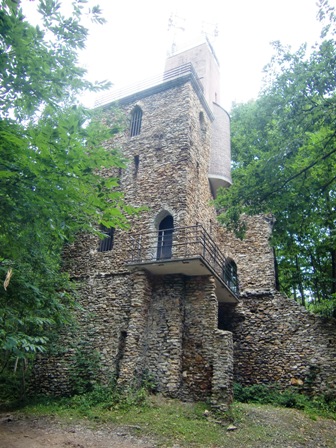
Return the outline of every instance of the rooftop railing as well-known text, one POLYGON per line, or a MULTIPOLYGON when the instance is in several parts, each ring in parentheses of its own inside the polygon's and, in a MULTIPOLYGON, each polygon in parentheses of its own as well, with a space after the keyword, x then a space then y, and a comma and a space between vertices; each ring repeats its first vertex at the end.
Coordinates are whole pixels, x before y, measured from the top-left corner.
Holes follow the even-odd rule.
POLYGON ((124 88, 120 89, 111 90, 97 99, 95 103, 95 107, 99 107, 119 100, 119 99, 127 97, 131 95, 154 87, 169 81, 180 78, 186 76, 192 77, 200 92, 204 92, 204 88, 199 80, 195 71, 191 63, 188 63, 166 71, 165 72, 134 84, 132 84, 124 88))
POLYGON ((132 243, 128 262, 131 264, 138 264, 151 262, 180 261, 195 258, 202 259, 210 268, 225 284, 234 294, 238 294, 238 284, 236 267, 234 263, 226 258, 215 243, 211 237, 200 224, 194 226, 174 228, 151 232, 135 236, 134 234, 131 239, 132 243))

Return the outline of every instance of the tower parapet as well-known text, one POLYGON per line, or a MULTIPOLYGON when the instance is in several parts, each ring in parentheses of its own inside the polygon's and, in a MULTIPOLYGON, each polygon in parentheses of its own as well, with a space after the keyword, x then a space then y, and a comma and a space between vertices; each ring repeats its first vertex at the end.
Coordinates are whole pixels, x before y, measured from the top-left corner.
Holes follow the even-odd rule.
POLYGON ((173 69, 190 62, 193 66, 204 89, 204 95, 210 107, 212 108, 213 103, 220 103, 220 76, 219 63, 212 46, 211 45, 208 40, 207 40, 197 45, 175 53, 167 58, 165 67, 165 71, 173 69))

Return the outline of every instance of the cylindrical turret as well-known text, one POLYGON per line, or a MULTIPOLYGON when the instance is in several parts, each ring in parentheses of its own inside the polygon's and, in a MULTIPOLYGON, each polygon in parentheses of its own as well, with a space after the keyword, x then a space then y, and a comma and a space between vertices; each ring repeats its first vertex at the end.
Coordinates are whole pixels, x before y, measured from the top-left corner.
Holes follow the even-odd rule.
POLYGON ((209 174, 208 174, 212 192, 215 197, 217 190, 220 187, 226 187, 230 186, 232 182, 231 177, 231 156, 230 133, 230 118, 227 112, 222 107, 213 102, 212 109, 215 118, 212 124, 211 146, 209 166, 209 174))

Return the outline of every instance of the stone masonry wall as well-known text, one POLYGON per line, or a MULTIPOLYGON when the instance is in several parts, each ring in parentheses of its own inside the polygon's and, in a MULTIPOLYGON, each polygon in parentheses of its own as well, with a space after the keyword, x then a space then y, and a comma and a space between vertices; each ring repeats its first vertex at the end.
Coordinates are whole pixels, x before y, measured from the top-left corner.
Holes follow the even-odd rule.
POLYGON ((213 406, 225 408, 232 402, 233 365, 232 333, 218 330, 218 304, 215 292, 215 285, 213 277, 189 277, 186 281, 186 293, 183 350, 182 379, 182 396, 189 398, 204 400, 211 396, 213 406))
POLYGON ((183 390, 186 396, 204 399, 209 396, 211 392, 213 371, 213 356, 214 332, 217 326, 217 301, 214 289, 214 282, 207 277, 196 277, 194 278, 189 278, 186 283, 185 326, 185 330, 183 344, 183 390))
MULTIPOLYGON (((74 351, 79 347, 88 353, 96 351, 100 354, 101 379, 116 376, 120 385, 129 386, 140 382, 143 375, 150 374, 156 379, 160 390, 172 396, 187 395, 204 398, 211 390, 212 354, 211 350, 217 325, 217 303, 212 284, 203 288, 203 279, 188 281, 182 276, 170 276, 152 277, 142 271, 130 273, 124 263, 129 259, 131 242, 129 231, 115 229, 113 251, 98 252, 99 238, 82 234, 75 243, 64 249, 65 265, 74 280, 82 284, 81 295, 81 304, 83 311, 79 313, 78 339, 73 341, 74 351), (184 347, 190 347, 203 360, 194 369, 192 357, 186 353, 183 357, 184 347), (183 390, 182 366, 185 362, 187 372, 186 386, 183 390), (203 323, 192 329, 192 324, 200 319, 203 323), (204 312, 205 316, 199 316, 198 312, 204 312), (192 309, 191 303, 195 305, 196 311, 192 309), (193 286, 188 289, 186 283, 193 286)), ((204 220, 208 213, 203 206, 204 198, 211 199, 207 176, 210 142, 210 132, 204 131, 204 121, 210 126, 210 122, 204 110, 202 128, 199 113, 203 110, 192 87, 187 84, 123 105, 127 116, 137 104, 143 109, 143 121, 140 135, 130 138, 126 131, 107 144, 107 148, 119 146, 129 161, 128 167, 120 172, 120 187, 127 203, 137 206, 147 205, 149 209, 131 219, 132 234, 138 235, 156 230, 163 212, 172 213, 175 227, 195 224, 204 220), (139 162, 136 167, 135 160, 136 155, 139 162)), ((40 384, 46 384, 46 390, 54 387, 55 383, 64 383, 64 390, 69 387, 64 359, 71 365, 71 351, 69 347, 67 353, 60 357, 60 369, 55 369, 55 363, 39 363, 35 370, 39 373, 40 384)), ((106 110, 107 117, 114 112, 106 110)))
POLYGON ((213 389, 217 388, 215 402, 223 405, 229 403, 233 397, 230 393, 233 375, 232 348, 232 338, 230 333, 217 330, 217 303, 214 280, 210 277, 186 277, 182 275, 170 275, 150 278, 152 289, 148 320, 148 329, 146 341, 146 364, 145 371, 156 384, 159 391, 167 395, 187 399, 204 400, 211 396, 213 389), (223 356, 215 358, 214 346, 218 347, 223 356), (216 380, 212 379, 215 371, 217 373, 216 380), (223 344, 223 334, 225 340, 223 344))
POLYGON ((225 255, 233 259, 237 265, 240 294, 240 303, 235 307, 223 304, 219 304, 219 328, 233 332, 234 343, 234 377, 236 381, 245 385, 260 383, 265 384, 278 383, 285 387, 293 386, 308 392, 323 393, 330 389, 336 389, 336 329, 335 320, 322 318, 312 314, 293 301, 276 292, 273 253, 269 240, 271 235, 273 220, 271 216, 245 217, 247 228, 245 239, 241 241, 223 229, 219 229, 217 239, 224 250, 225 255))
POLYGON ((79 283, 80 307, 76 312, 78 324, 69 334, 61 335, 60 348, 47 358, 43 357, 38 358, 34 370, 34 383, 40 393, 51 393, 55 395, 60 395, 70 393, 73 387, 69 374, 72 367, 76 365, 78 355, 83 359, 92 360, 96 356, 96 363, 99 370, 99 377, 94 379, 105 382, 119 374, 120 366, 124 351, 123 339, 128 330, 131 309, 130 303, 132 280, 128 272, 122 275, 94 276, 87 278, 82 278, 79 283))
POLYGON ((224 331, 217 329, 214 334, 214 343, 212 351, 213 357, 213 374, 212 381, 211 406, 222 411, 226 411, 233 400, 233 384, 234 376, 233 365, 234 357, 232 333, 228 331, 224 331))
MULTIPOLYGON (((212 203, 213 198, 210 190, 208 176, 211 140, 211 122, 191 85, 187 84, 121 105, 127 117, 135 106, 139 105, 143 111, 143 123, 140 136, 129 138, 126 131, 107 143, 107 147, 120 147, 124 156, 129 160, 128 167, 122 171, 120 179, 126 202, 136 206, 147 205, 149 209, 131 220, 131 234, 136 236, 157 230, 158 218, 163 211, 169 212, 173 217, 175 227, 201 224, 214 239, 226 256, 233 259, 237 265, 240 287, 241 291, 263 290, 274 290, 274 271, 273 254, 268 240, 271 233, 272 219, 265 217, 246 217, 248 228, 246 238, 242 241, 234 237, 232 233, 226 231, 218 224, 216 211, 212 203), (133 158, 139 154, 139 164, 136 174, 133 158), (201 111, 204 121, 200 122, 201 111)), ((70 258, 87 259, 86 265, 89 270, 98 262, 101 269, 122 269, 124 261, 132 244, 127 232, 116 230, 115 237, 114 258, 88 250, 85 245, 77 246, 70 258)), ((110 120, 114 112, 107 109, 106 113, 110 120)))
POLYGON ((221 328, 232 331, 234 340, 234 359, 235 381, 245 385, 249 385, 258 383, 267 384, 277 383, 285 387, 294 386, 307 392, 324 393, 336 388, 336 320, 322 318, 312 314, 293 301, 278 293, 260 294, 247 294, 241 297, 241 303, 235 308, 222 304, 220 308, 219 324, 221 328))
POLYGON ((250 217, 246 216, 244 219, 247 226, 246 234, 243 240, 236 238, 233 233, 227 231, 222 227, 217 227, 217 232, 216 239, 223 251, 226 257, 233 259, 237 266, 239 286, 239 290, 241 294, 250 293, 254 292, 258 294, 275 290, 275 280, 274 257, 273 251, 269 241, 272 232, 273 218, 270 216, 259 215, 250 217))
POLYGON ((120 367, 120 360, 123 355, 123 351, 122 340, 124 332, 128 331, 130 315, 131 293, 131 287, 132 285, 129 273, 122 275, 98 276, 92 277, 82 282, 81 296, 81 300, 80 304, 83 310, 78 312, 78 322, 81 329, 81 345, 87 353, 94 351, 100 352, 100 363, 101 373, 103 377, 113 376, 114 372, 118 371, 120 367))
POLYGON ((123 352, 120 361, 120 369, 117 373, 117 378, 118 384, 124 387, 140 387, 145 370, 146 340, 146 332, 148 317, 148 312, 151 296, 151 290, 147 276, 143 270, 137 271, 133 274, 130 296, 129 313, 128 327, 123 336, 123 352))
POLYGON ((157 386, 159 391, 174 397, 178 396, 181 382, 182 345, 184 312, 184 299, 185 281, 184 276, 178 275, 171 275, 167 276, 151 277, 152 290, 148 323, 146 345, 146 370, 157 386))

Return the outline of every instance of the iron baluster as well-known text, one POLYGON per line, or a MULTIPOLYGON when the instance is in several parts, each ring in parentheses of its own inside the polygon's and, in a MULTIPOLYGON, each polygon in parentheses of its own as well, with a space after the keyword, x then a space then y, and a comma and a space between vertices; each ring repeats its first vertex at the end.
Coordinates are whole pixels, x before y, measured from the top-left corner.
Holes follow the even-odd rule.
POLYGON ((141 261, 142 261, 141 254, 141 242, 142 236, 140 233, 139 237, 138 248, 138 260, 141 261))

